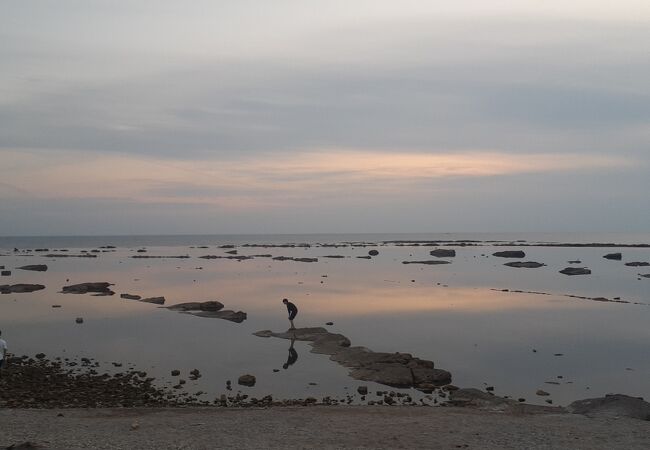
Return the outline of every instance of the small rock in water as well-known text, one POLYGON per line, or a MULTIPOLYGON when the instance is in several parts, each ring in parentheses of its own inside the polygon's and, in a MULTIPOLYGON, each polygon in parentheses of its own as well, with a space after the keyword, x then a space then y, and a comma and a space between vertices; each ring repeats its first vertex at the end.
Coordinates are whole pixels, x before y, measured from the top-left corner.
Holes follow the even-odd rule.
POLYGON ((536 395, 541 396, 547 396, 551 395, 549 393, 541 389, 536 391, 536 395))
POLYGON ((590 269, 586 268, 580 268, 568 267, 558 272, 569 276, 580 275, 587 275, 592 273, 590 269))
POLYGON ((376 250, 370 250, 368 253, 368 255, 372 256, 376 256, 380 253, 376 250))
POLYGON ((362 395, 367 395, 368 393, 368 387, 366 386, 360 386, 357 388, 357 392, 362 395))
POLYGON ((622 253, 618 252, 619 253, 611 253, 603 256, 603 258, 611 260, 615 260, 619 261, 622 260, 622 253))
POLYGON ((81 324, 85 321, 84 320, 82 317, 77 317, 75 320, 75 321, 77 324, 81 324))
POLYGON ((251 387, 255 385, 256 381, 256 377, 252 375, 248 374, 247 374, 240 376, 238 380, 238 384, 241 385, 251 387))
POLYGON ((9 270, 4 270, 0 272, 0 275, 3 276, 9 276, 11 275, 11 271, 9 270))
POLYGON ((326 322, 326 325, 331 326, 335 324, 332 322, 326 322))
POLYGON ((179 376, 181 372, 179 371, 181 370, 175 369, 171 371, 171 376, 179 376))

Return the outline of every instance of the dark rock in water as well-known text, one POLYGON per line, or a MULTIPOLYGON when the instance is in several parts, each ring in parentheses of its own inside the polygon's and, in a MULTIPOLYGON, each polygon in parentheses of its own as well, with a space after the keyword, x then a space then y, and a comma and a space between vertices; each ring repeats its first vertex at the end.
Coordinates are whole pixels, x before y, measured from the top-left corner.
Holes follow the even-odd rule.
POLYGON ((165 302, 165 298, 162 296, 158 297, 145 298, 140 300, 142 302, 155 304, 159 305, 163 305, 165 302))
POLYGON ((638 276, 646 278, 650 278, 650 274, 638 274, 638 276))
POLYGON ((177 304, 167 307, 167 309, 181 311, 218 311, 224 308, 224 306, 221 302, 217 301, 207 301, 205 302, 190 302, 177 304))
POLYGON ((493 256, 507 258, 524 258, 526 253, 520 250, 516 250, 512 251, 513 250, 509 251, 501 251, 493 253, 493 256))
POLYGON ((430 250, 430 255, 436 257, 455 257, 457 252, 453 249, 436 249, 431 251, 430 250))
POLYGON ((624 264, 627 266, 634 267, 641 267, 650 266, 650 263, 648 262, 629 262, 624 264))
POLYGON ((580 260, 572 260, 567 262, 570 264, 580 264, 583 262, 580 260))
POLYGON ((343 255, 325 255, 324 258, 339 259, 345 258, 345 256, 343 255))
POLYGON ((433 265, 437 265, 448 264, 452 263, 450 261, 440 260, 426 260, 422 261, 402 261, 402 264, 416 264, 433 265))
POLYGON ((4 294, 13 293, 27 293, 45 289, 45 285, 35 284, 15 284, 13 285, 0 285, 0 293, 4 294))
POLYGON ((377 256, 379 254, 378 250, 370 250, 368 253, 368 255, 373 256, 377 256))
POLYGON ((592 417, 627 417, 645 420, 650 420, 650 403, 646 402, 642 399, 620 394, 614 394, 599 398, 586 399, 573 402, 567 408, 571 413, 586 415, 592 417))
POLYGON ((330 326, 334 325, 334 323, 330 321, 331 322, 326 322, 326 325, 330 326))
POLYGON ((171 376, 180 376, 180 370, 175 369, 171 371, 171 376))
POLYGON ((0 276, 11 276, 11 271, 9 270, 4 270, 0 271, 0 276))
POLYGON ((238 384, 241 385, 245 386, 252 387, 255 385, 256 381, 256 377, 252 375, 248 374, 247 374, 240 376, 238 379, 238 384))
POLYGON ((83 294, 91 292, 94 293, 99 293, 112 295, 114 292, 108 288, 113 284, 106 282, 87 282, 63 287, 61 292, 69 294, 83 294))
POLYGON ((370 256, 356 256, 356 258, 361 259, 372 259, 372 257, 370 256))
POLYGON ((231 244, 226 244, 228 245, 222 245, 217 248, 226 249, 231 249, 235 248, 235 246, 231 244))
POLYGON ((611 260, 615 260, 619 261, 622 260, 622 253, 618 252, 619 253, 612 253, 604 255, 603 258, 611 260))
POLYGON ((233 255, 235 255, 239 252, 236 250, 229 250, 231 251, 226 251, 225 253, 233 255))
POLYGON ((547 396, 551 395, 549 393, 541 389, 536 391, 536 395, 541 396, 547 396))
POLYGON ((84 321, 82 317, 77 317, 75 320, 76 323, 78 324, 82 324, 84 321))
POLYGON ((132 300, 140 300, 142 297, 138 295, 134 295, 126 293, 122 294, 120 294, 120 298, 132 300))
POLYGON ((503 264, 506 266, 517 268, 537 268, 542 267, 547 265, 545 264, 531 261, 523 262, 517 261, 515 262, 510 262, 503 264))
POLYGON ((27 265, 19 267, 17 268, 21 270, 36 271, 43 272, 48 270, 48 266, 44 264, 37 264, 35 265, 27 265))
POLYGON ((360 386, 357 388, 357 392, 362 395, 367 395, 368 393, 368 387, 366 386, 360 386))
POLYGON ((568 267, 558 272, 560 273, 571 276, 576 275, 587 275, 592 273, 590 269, 586 268, 572 267, 568 267))

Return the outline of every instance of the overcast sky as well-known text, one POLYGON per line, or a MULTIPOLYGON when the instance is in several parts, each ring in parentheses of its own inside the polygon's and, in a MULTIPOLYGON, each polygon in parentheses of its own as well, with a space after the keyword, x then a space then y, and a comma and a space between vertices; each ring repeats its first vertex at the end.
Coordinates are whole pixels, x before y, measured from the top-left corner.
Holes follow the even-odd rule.
POLYGON ((527 231, 650 231, 650 2, 646 0, 465 0, 443 1, 323 0, 225 1, 65 0, 53 2, 4 0, 0 17, 0 235, 228 233, 527 231))

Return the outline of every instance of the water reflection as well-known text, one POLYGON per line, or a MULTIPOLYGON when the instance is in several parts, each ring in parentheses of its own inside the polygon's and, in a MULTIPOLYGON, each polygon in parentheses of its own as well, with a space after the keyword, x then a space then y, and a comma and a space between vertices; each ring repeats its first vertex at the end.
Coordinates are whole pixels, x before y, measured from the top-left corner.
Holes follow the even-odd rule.
MULTIPOLYGON (((186 387, 219 395, 227 379, 236 380, 242 373, 258 374, 258 385, 245 393, 297 397, 319 391, 328 396, 355 387, 346 370, 324 356, 301 351, 301 365, 296 364, 301 343, 291 341, 282 377, 272 375, 280 354, 287 354, 285 342, 262 342, 251 333, 265 329, 285 329, 287 318, 277 299, 290 298, 300 306, 300 322, 318 324, 333 321, 332 332, 345 334, 355 343, 377 351, 406 352, 430 360, 452 372, 455 385, 481 387, 485 381, 505 393, 535 401, 534 392, 560 375, 573 384, 551 385, 555 403, 616 391, 637 396, 650 396, 650 355, 648 351, 650 308, 640 305, 602 303, 562 297, 567 294, 649 301, 650 280, 638 278, 635 269, 602 258, 606 250, 589 248, 526 248, 528 258, 548 265, 537 269, 507 268, 485 248, 459 248, 451 265, 419 267, 400 263, 408 259, 427 259, 429 248, 379 247, 379 255, 368 260, 355 257, 367 254, 367 249, 284 248, 267 250, 275 256, 321 257, 317 264, 261 258, 243 261, 198 259, 202 254, 223 252, 219 249, 150 248, 148 254, 190 254, 189 260, 131 259, 136 252, 124 247, 91 259, 57 259, 11 254, 0 257, 0 264, 10 269, 27 264, 45 262, 50 267, 47 272, 16 271, 1 284, 44 283, 46 290, 27 294, 0 294, 0 327, 12 340, 12 348, 17 353, 96 357, 102 361, 124 361, 165 379, 170 370, 199 368, 204 377, 186 387), (219 300, 229 308, 248 312, 248 320, 239 324, 223 321, 207 321, 190 315, 172 314, 155 306, 113 297, 60 294, 65 284, 110 281, 116 293, 129 293, 149 297, 166 296, 166 305, 192 301, 219 300), (556 272, 577 258, 592 269, 594 275, 582 278, 567 277, 556 272), (550 292, 548 296, 514 293, 514 289, 550 292), (321 258, 334 252, 345 258, 321 258), (75 317, 84 317, 84 324, 74 324, 75 317), (207 348, 199 342, 219 342, 207 348)), ((649 249, 625 249, 624 260, 650 260, 649 249)))
POLYGON ((295 339, 294 337, 291 341, 288 351, 289 352, 287 360, 285 364, 283 364, 283 369, 287 369, 294 364, 295 364, 298 358, 298 354, 294 347, 295 339))

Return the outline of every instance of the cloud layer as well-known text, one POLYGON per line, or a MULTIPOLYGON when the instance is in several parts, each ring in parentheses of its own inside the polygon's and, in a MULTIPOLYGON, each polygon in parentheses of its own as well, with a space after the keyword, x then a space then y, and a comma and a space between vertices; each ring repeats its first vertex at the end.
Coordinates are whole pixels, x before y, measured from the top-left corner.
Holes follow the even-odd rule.
POLYGON ((614 212, 603 220, 583 222, 586 228, 647 230, 650 226, 650 207, 646 195, 650 138, 650 8, 645 1, 627 0, 613 5, 606 1, 546 2, 503 0, 489 3, 467 0, 444 4, 422 1, 301 2, 286 0, 263 6, 258 2, 196 2, 181 7, 175 1, 89 2, 70 0, 53 4, 9 1, 0 20, 0 234, 46 234, 88 228, 118 233, 177 232, 290 231, 364 231, 383 223, 389 231, 581 229, 580 220, 566 219, 579 203, 586 217, 598 217, 606 200, 614 212), (501 219, 503 204, 517 205, 526 220, 505 224, 501 219), (440 220, 439 210, 454 210, 453 219, 440 220), (372 205, 374 213, 360 214, 358 205, 372 205), (396 214, 411 216, 412 223, 395 219, 396 214), (477 207, 487 208, 478 222, 477 207), (182 209, 186 221, 175 220, 182 209))

